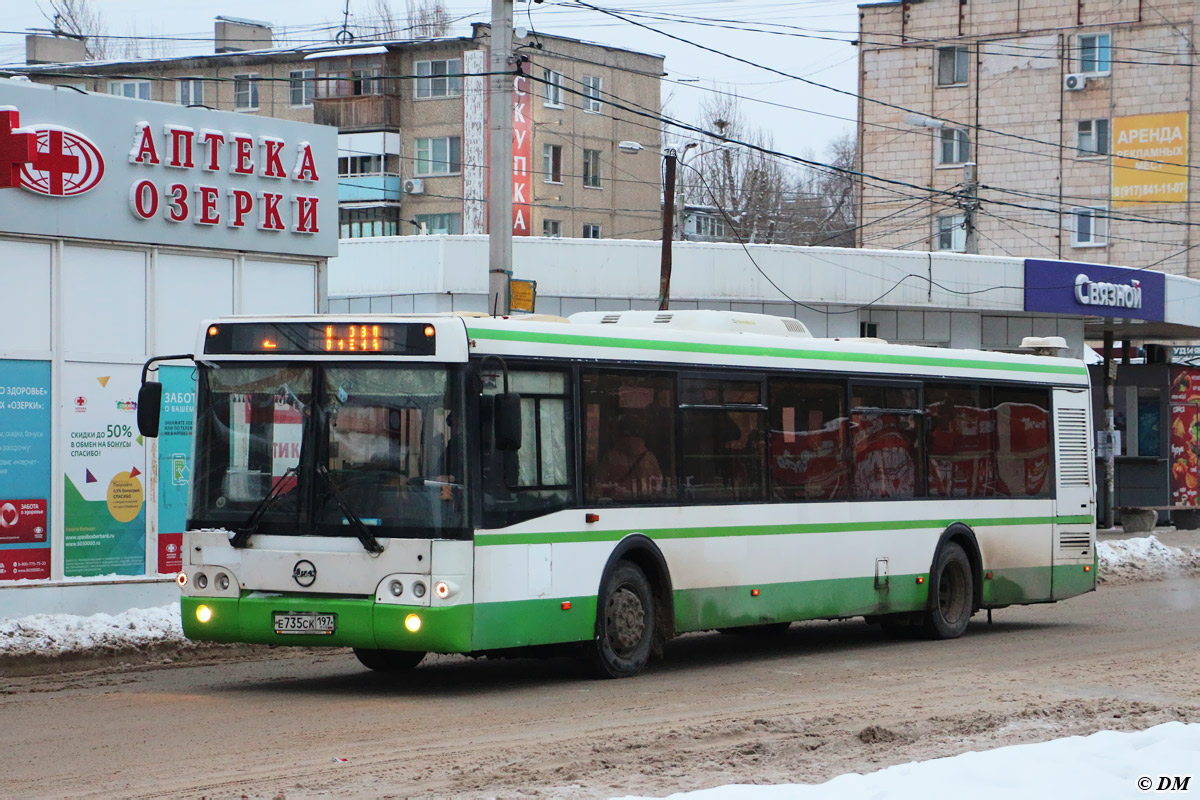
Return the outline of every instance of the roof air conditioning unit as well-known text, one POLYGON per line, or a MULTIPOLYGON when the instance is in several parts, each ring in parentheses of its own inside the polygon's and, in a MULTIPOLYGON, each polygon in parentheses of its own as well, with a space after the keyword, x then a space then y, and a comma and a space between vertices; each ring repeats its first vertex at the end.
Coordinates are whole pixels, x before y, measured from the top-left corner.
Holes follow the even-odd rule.
POLYGON ((1087 84, 1087 80, 1086 76, 1079 74, 1069 74, 1065 76, 1063 86, 1066 91, 1080 91, 1085 89, 1087 84))
POLYGON ((405 194, 418 195, 423 194, 424 190, 424 184, 422 179, 408 179, 404 181, 403 190, 405 194))

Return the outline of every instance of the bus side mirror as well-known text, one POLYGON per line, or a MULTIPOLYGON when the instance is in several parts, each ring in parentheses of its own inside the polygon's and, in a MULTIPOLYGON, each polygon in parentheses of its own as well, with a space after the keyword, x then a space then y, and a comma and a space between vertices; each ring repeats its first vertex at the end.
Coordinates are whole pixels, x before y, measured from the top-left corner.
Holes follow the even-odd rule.
POLYGON ((503 451, 515 451, 520 449, 522 437, 521 400, 519 393, 510 392, 494 395, 494 439, 496 449, 503 451))
POLYGON ((137 417, 137 424, 139 432, 146 438, 156 438, 159 433, 163 384, 155 382, 142 383, 138 394, 137 417))

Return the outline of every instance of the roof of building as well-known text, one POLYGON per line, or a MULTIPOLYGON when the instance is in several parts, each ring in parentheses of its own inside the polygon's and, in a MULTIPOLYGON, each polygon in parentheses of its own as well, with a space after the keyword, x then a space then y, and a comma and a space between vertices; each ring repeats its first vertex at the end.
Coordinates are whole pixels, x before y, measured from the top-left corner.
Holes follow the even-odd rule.
MULTIPOLYGON (((156 56, 3 67, 0 73, 52 73, 61 71, 65 67, 83 67, 107 71, 127 65, 177 65, 187 67, 199 67, 206 63, 219 62, 249 63, 260 61, 302 60, 324 53, 336 53, 341 57, 352 55, 355 50, 365 50, 364 55, 378 53, 381 46, 389 50, 427 47, 456 42, 474 42, 488 33, 490 26, 486 23, 473 23, 471 35, 431 38, 365 40, 355 44, 339 44, 335 42, 288 47, 278 47, 218 53, 201 53, 166 57, 156 56)), ((557 35, 537 33, 536 38, 580 44, 657 59, 665 59, 662 55, 641 52, 606 44, 557 35)))

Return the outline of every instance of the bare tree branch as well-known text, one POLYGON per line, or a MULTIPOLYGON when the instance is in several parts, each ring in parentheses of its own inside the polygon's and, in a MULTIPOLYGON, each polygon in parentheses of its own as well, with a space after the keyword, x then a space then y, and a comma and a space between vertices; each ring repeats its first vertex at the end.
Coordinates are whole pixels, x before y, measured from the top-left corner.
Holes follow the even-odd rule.
POLYGON ((106 37, 107 26, 100 11, 92 7, 88 0, 48 0, 49 10, 41 9, 43 15, 54 27, 54 31, 86 38, 86 56, 88 60, 101 60, 109 57, 109 41, 106 37))

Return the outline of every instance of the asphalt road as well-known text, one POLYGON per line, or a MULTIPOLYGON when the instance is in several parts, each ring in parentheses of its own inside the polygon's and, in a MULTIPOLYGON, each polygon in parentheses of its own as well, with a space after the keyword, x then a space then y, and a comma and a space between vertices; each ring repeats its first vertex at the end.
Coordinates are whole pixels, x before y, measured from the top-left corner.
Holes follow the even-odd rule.
POLYGON ((1200 579, 1118 585, 1061 604, 998 610, 992 626, 979 614, 964 638, 950 642, 894 641, 860 620, 797 625, 774 639, 693 634, 669 644, 665 659, 634 680, 597 681, 579 677, 568 660, 473 661, 441 656, 400 677, 369 674, 348 651, 279 651, 255 655, 214 652, 185 661, 0 680, 0 796, 119 796, 126 797, 497 796, 604 797, 677 791, 731 783, 819 782, 844 772, 1104 729, 1140 729, 1171 719, 1200 720, 1200 579))

